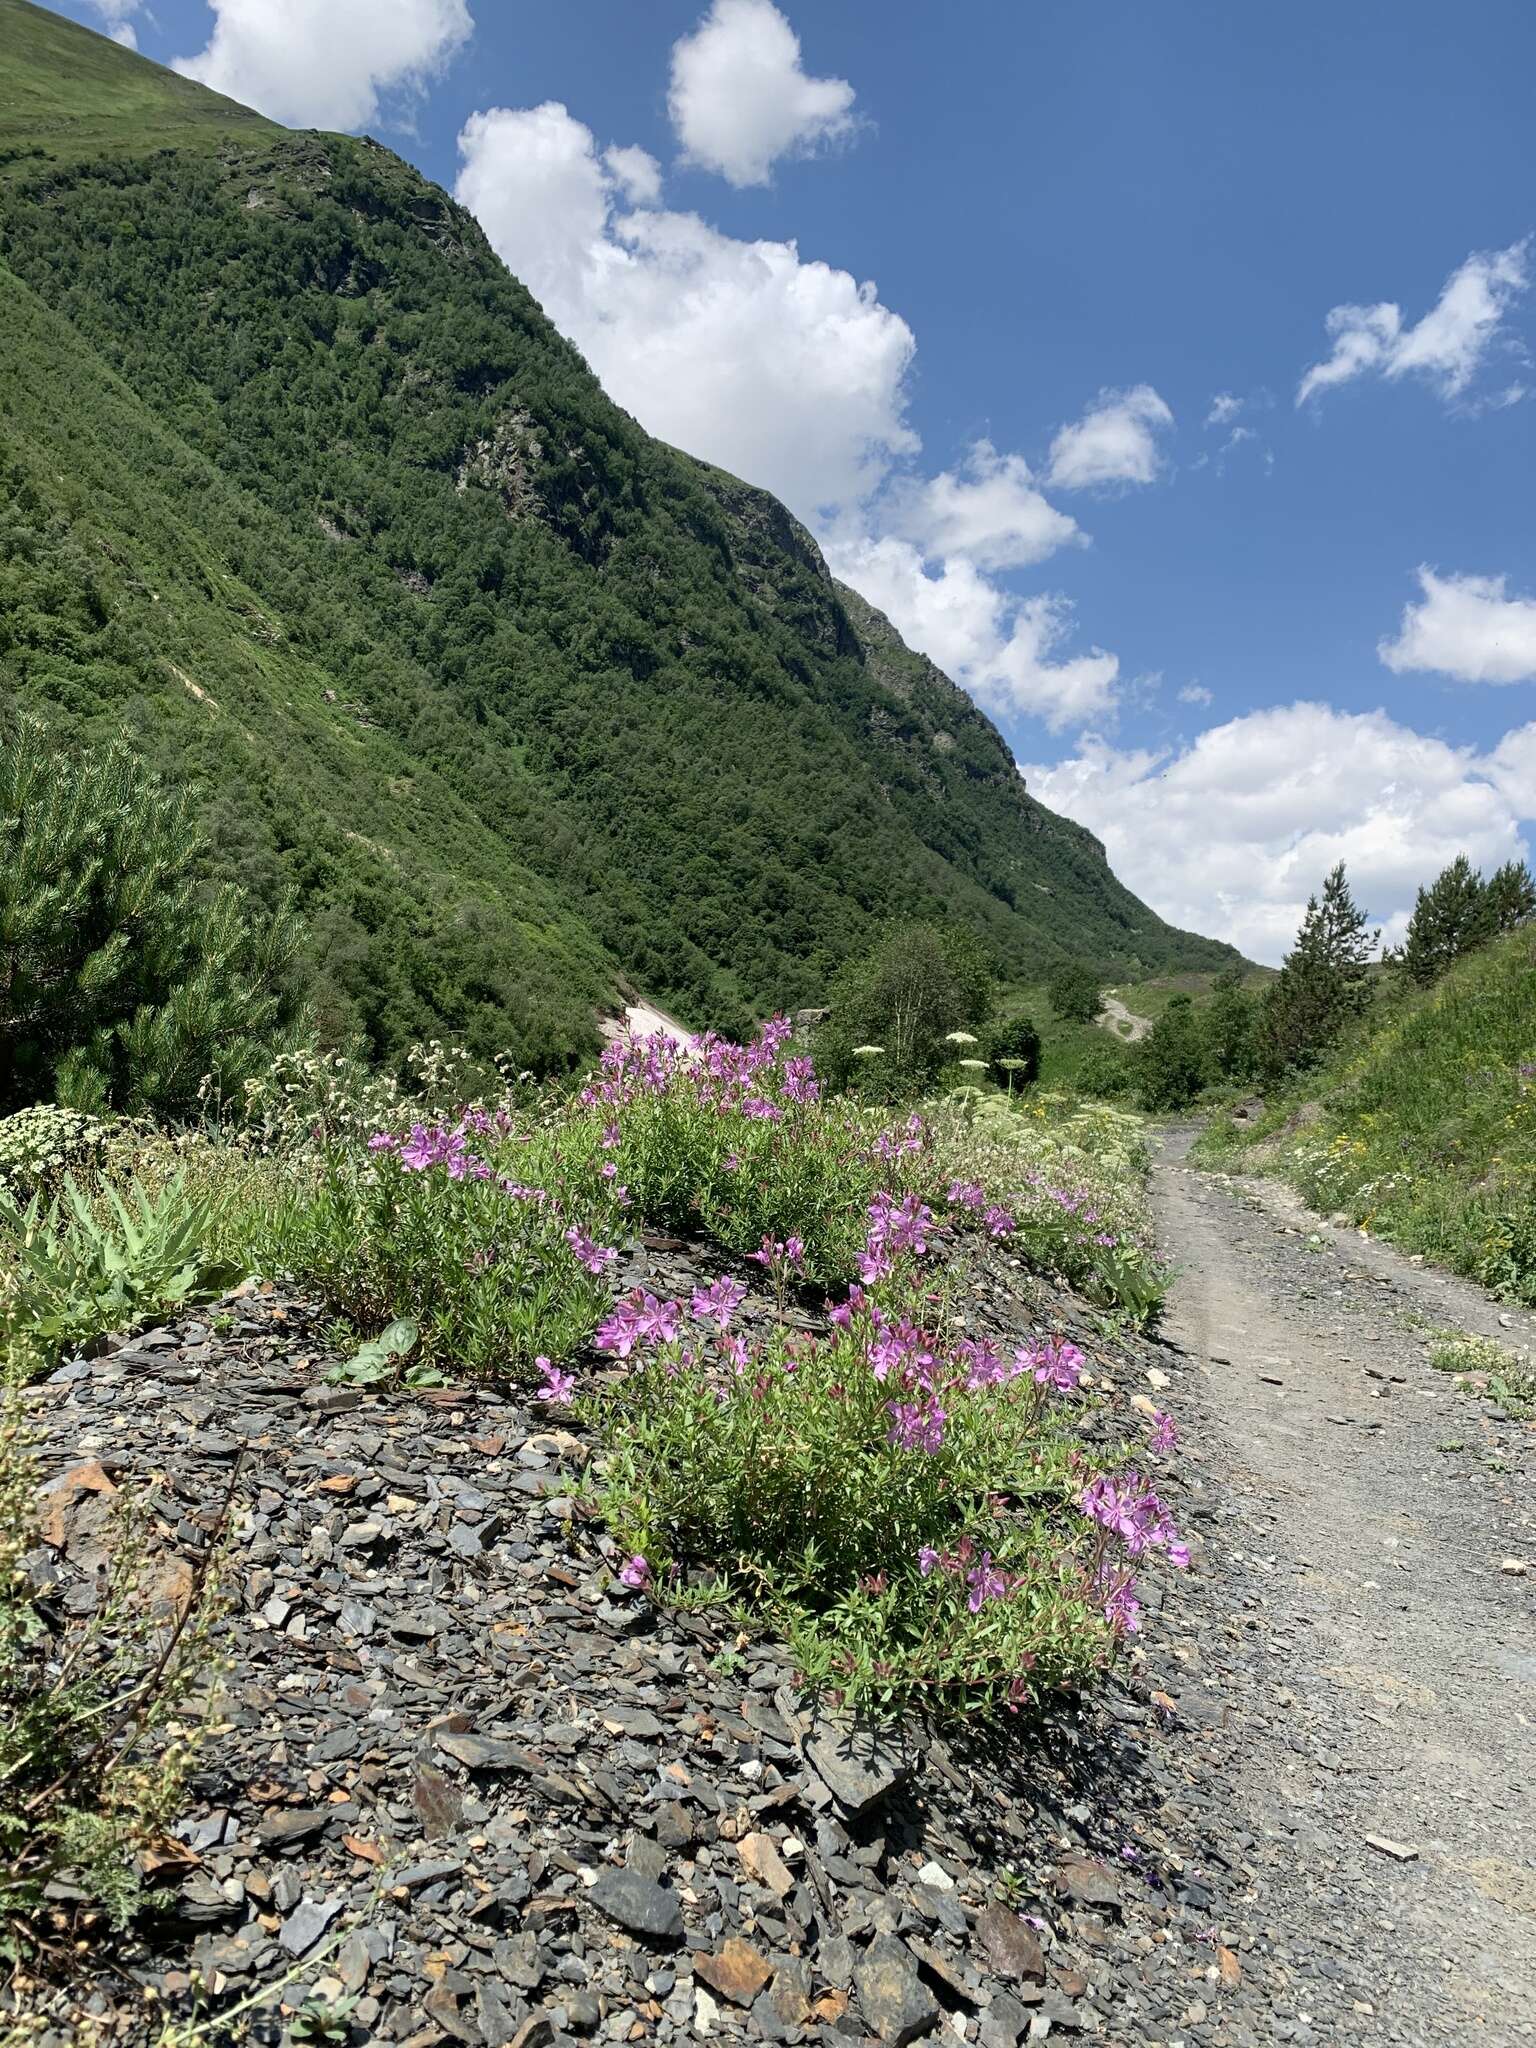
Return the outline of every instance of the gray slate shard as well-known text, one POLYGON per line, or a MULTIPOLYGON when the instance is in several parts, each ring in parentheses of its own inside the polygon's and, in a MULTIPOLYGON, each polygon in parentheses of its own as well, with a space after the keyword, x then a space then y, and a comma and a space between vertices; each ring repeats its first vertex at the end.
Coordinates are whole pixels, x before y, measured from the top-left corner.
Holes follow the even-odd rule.
POLYGON ((343 1909, 344 1901, 340 1898, 320 1901, 305 1897, 283 1923, 278 1936, 281 1946, 293 1956, 301 1957, 317 1944, 343 1909))
POLYGON ((314 1809, 287 1809, 276 1813, 263 1822, 257 1831, 257 1839, 263 1848, 269 1850, 291 1848, 310 1841, 323 1832, 331 1817, 327 1811, 314 1809))
POLYGON ((837 1716, 822 1714, 815 1719, 804 1746, 805 1757, 840 1806, 850 1816, 862 1813, 884 1798, 892 1788, 912 1775, 912 1758, 899 1733, 878 1729, 837 1716))
POLYGON ((510 1743, 472 1733, 456 1733, 440 1729, 435 1736, 436 1746, 447 1756, 472 1771, 502 1771, 524 1767, 526 1760, 523 1753, 510 1743))
POLYGON ((604 1871, 587 1894, 597 1910, 629 1931, 657 1941, 674 1942, 682 1940, 684 1929, 680 1904, 675 1893, 632 1869, 604 1871))
POLYGON ((919 1976, 915 1961, 903 1943, 892 1935, 878 1937, 854 1972, 860 2010, 869 2026, 882 2042, 901 2048, 928 2032, 941 2018, 938 2001, 919 1976))

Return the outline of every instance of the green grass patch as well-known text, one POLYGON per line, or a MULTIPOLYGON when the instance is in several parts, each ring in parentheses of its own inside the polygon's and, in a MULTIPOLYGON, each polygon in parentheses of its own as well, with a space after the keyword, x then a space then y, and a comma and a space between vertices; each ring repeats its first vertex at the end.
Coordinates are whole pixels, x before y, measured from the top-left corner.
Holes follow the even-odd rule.
POLYGON ((27 0, 0 0, 0 47, 5 53, 0 73, 0 177, 8 159, 15 169, 35 169, 38 153, 65 160, 141 147, 148 136, 159 146, 211 149, 230 139, 253 140, 283 132, 259 114, 27 0))
POLYGON ((1524 929, 1463 960, 1426 994, 1386 984, 1369 1021, 1333 1061, 1268 1102, 1262 1120, 1242 1130, 1214 1119, 1199 1154, 1211 1162, 1279 1173, 1323 1213, 1338 1211, 1400 1246, 1470 1277, 1503 1299, 1536 1303, 1536 931, 1524 929))

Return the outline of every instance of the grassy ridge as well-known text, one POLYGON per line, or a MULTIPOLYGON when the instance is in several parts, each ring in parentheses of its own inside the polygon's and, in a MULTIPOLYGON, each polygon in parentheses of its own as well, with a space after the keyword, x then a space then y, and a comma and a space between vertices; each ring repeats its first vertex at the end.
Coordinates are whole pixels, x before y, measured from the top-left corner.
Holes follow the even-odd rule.
POLYGON ((6 156, 24 162, 39 149, 60 160, 142 147, 145 135, 153 135, 159 147, 211 147, 228 138, 247 139, 276 129, 261 115, 143 58, 63 17, 19 0, 0 0, 0 169, 6 156))
POLYGON ((1387 985, 1367 1026, 1327 1067, 1297 1084, 1249 1131, 1213 1124, 1201 1147, 1209 1160, 1282 1174, 1322 1211, 1340 1211, 1405 1248, 1453 1268, 1510 1299, 1536 1303, 1536 931, 1528 927, 1467 958, 1424 995, 1387 985))

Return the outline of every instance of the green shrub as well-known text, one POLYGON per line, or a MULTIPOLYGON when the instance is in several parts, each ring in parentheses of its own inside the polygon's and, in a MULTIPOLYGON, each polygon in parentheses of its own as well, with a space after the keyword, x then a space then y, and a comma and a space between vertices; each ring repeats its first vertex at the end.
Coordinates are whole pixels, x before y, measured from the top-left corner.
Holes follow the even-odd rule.
POLYGON ((1041 1035, 1031 1019, 1023 1014, 993 1022, 984 1036, 986 1057, 1001 1084, 1011 1089, 1030 1086, 1038 1079, 1042 1048, 1041 1035))
POLYGON ((687 1600, 731 1602, 784 1633, 808 1682, 865 1711, 915 1707, 931 1716, 996 1713, 1083 1681, 1103 1663, 1115 1643, 1077 1503, 1086 1471, 1065 1404, 1047 1402, 1035 1366, 1074 1381, 1078 1360, 1071 1347, 1046 1343, 1006 1361, 984 1345, 935 1331, 932 1287, 920 1272, 898 1271, 890 1283, 856 1301, 823 1341, 777 1330, 755 1347, 726 1336, 708 1361, 680 1303, 678 1334, 640 1347, 621 1386, 591 1404, 606 1441, 601 1480, 605 1518, 629 1557, 625 1581, 687 1600))
MULTIPOLYGON (((516 1147, 479 1136, 463 1121, 417 1128, 424 1142, 414 1151, 411 1138, 371 1151, 338 1145, 326 1153, 313 1185, 292 1190, 272 1208, 251 1213, 236 1226, 236 1241, 251 1266, 292 1278, 367 1337, 406 1319, 418 1325, 423 1363, 444 1373, 527 1379, 541 1354, 559 1362, 585 1343, 610 1292, 606 1284, 583 1266, 569 1238, 574 1214, 591 1221, 594 1207, 613 1213, 612 1202, 549 1169, 558 1165, 549 1148, 516 1147), (487 1164, 487 1177, 460 1163, 467 1159, 487 1164), (511 1168, 539 1179, 515 1180, 511 1168), (484 1150, 470 1153, 471 1137, 484 1150)), ((614 1238, 591 1244, 608 1254, 598 1273, 612 1263, 614 1238)))
POLYGON ((1131 1093, 1135 1078, 1131 1057, 1128 1051, 1107 1041, 1102 1047, 1093 1047, 1084 1052, 1077 1065, 1074 1080, 1076 1090, 1085 1097, 1112 1100, 1122 1099, 1131 1093))
POLYGON ((210 1202, 190 1194, 179 1173, 153 1195, 132 1181, 125 1194, 104 1183, 92 1199, 67 1175, 60 1194, 46 1205, 36 1193, 25 1206, 0 1192, 0 1261, 9 1261, 15 1278, 11 1312, 16 1328, 29 1337, 45 1367, 65 1348, 79 1348, 108 1332, 136 1327, 170 1310, 214 1298, 239 1277, 239 1269, 214 1262, 208 1249, 215 1232, 210 1202))
POLYGON ((1213 1072, 1227 1082, 1240 1083, 1250 1080, 1258 1067, 1258 1044, 1259 998, 1244 985, 1244 969, 1237 967, 1220 973, 1213 982, 1211 996, 1200 1018, 1208 1062, 1213 1072))
POLYGON ((1099 975, 1083 962, 1068 960, 1054 969, 1047 982, 1047 994, 1055 1016, 1063 1021, 1090 1023, 1097 1017, 1101 1008, 1101 988, 1099 975))
POLYGON ((0 731, 0 1111, 53 1100, 92 1111, 109 1106, 175 1112, 192 1108, 207 1076, 224 1095, 236 1090, 295 1019, 298 928, 289 916, 261 917, 240 888, 204 891, 197 876, 203 849, 188 790, 171 793, 122 743, 71 757, 59 751, 42 725, 24 720, 9 738, 0 731))
POLYGON ((1204 1035, 1188 994, 1175 995, 1135 1052, 1135 1078, 1139 1107, 1151 1112, 1179 1111, 1190 1106, 1202 1092, 1209 1078, 1204 1035))

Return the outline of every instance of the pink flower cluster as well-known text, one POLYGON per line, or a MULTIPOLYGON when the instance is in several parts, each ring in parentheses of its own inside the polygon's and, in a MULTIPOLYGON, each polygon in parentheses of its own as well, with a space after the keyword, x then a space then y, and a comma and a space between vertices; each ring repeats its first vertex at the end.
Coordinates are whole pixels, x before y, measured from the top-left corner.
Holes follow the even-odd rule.
POLYGON ((860 1277, 867 1285, 890 1276, 898 1256, 908 1253, 921 1256, 927 1249, 927 1234, 933 1223, 932 1211, 914 1194, 908 1193, 899 1200, 882 1189, 868 1206, 869 1225, 865 1251, 859 1259, 860 1277))
POLYGON ((616 1262, 618 1256, 617 1249, 601 1246, 579 1225, 573 1225, 564 1233, 566 1241, 579 1263, 591 1274, 599 1275, 616 1262))
MULTIPOLYGON (((782 1122, 788 1105, 808 1104, 818 1100, 821 1088, 808 1055, 783 1056, 793 1028, 786 1018, 777 1017, 762 1025, 752 1043, 741 1046, 710 1032, 684 1046, 660 1033, 642 1038, 627 1036, 611 1041, 602 1056, 598 1075, 580 1092, 580 1104, 616 1110, 642 1100, 663 1096, 679 1085, 686 1086, 700 1103, 720 1113, 738 1113, 756 1120, 782 1122)), ((616 1126, 610 1123, 603 1143, 616 1142, 616 1126)))
POLYGON ((1072 1344, 1057 1337, 1017 1347, 1010 1360, 1004 1360, 988 1341, 964 1340, 956 1352, 965 1365, 967 1390, 974 1393, 1029 1375, 1040 1386, 1059 1393, 1072 1392, 1079 1383, 1085 1363, 1082 1353, 1072 1344))
POLYGON ((662 1301, 647 1291, 637 1288, 618 1302, 609 1317, 599 1328, 593 1340, 595 1348, 626 1360, 636 1348, 653 1349, 673 1342, 678 1338, 682 1313, 680 1304, 674 1300, 662 1301))
POLYGON ((973 1212, 980 1212, 982 1225, 993 1239, 999 1241, 1012 1234, 1016 1226, 1016 1219, 1010 1211, 995 1203, 988 1203, 984 1188, 979 1183, 956 1180, 949 1185, 946 1198, 952 1206, 973 1212))
MULTIPOLYGON (((1178 1533, 1171 1514, 1150 1483, 1134 1470, 1117 1475, 1099 1474, 1085 1487, 1079 1501, 1080 1510, 1102 1531, 1091 1574, 1091 1586, 1102 1604, 1106 1620, 1117 1633, 1133 1633, 1139 1626, 1140 1606, 1131 1569, 1108 1553, 1109 1539, 1118 1537, 1128 1558, 1135 1559, 1150 1550, 1161 1549, 1176 1568, 1188 1569, 1191 1552, 1178 1533)), ((1159 1435, 1164 1424, 1172 1431, 1171 1418, 1158 1415, 1159 1435)))
POLYGON ((892 1401, 886 1404, 891 1420, 887 1441, 897 1448, 933 1454, 943 1447, 946 1413, 935 1394, 929 1393, 919 1402, 892 1401))
POLYGON ((748 1255, 751 1261, 774 1273, 804 1272, 805 1246, 801 1236, 793 1234, 781 1242, 765 1235, 758 1250, 748 1255))
POLYGON ((925 1141, 926 1129, 921 1118, 914 1113, 901 1129, 880 1133, 875 1140, 872 1149, 875 1157, 886 1163, 893 1163, 900 1158, 921 1152, 925 1141))
POLYGON ((723 1335, 728 1329, 736 1310, 746 1296, 746 1287, 728 1276, 721 1276, 707 1289, 694 1287, 689 1311, 695 1321, 713 1325, 723 1335))
POLYGON ((918 1551, 919 1574, 926 1578, 936 1570, 952 1575, 963 1575, 968 1588, 967 1607, 972 1614, 979 1613, 986 1601, 1005 1597, 1016 1582, 995 1565, 990 1551, 983 1549, 978 1552, 971 1538, 963 1536, 953 1552, 942 1552, 927 1544, 918 1551))
MULTIPOLYGON (((616 1303, 609 1317, 601 1324, 593 1340, 595 1348, 627 1360, 636 1350, 653 1351, 678 1342, 683 1332, 683 1308, 677 1300, 661 1300, 639 1287, 616 1303)), ((695 1287, 688 1312, 695 1323, 712 1326, 723 1340, 723 1349, 739 1371, 746 1363, 747 1351, 741 1340, 726 1336, 735 1313, 746 1296, 745 1286, 728 1276, 720 1276, 708 1289, 695 1287)))
POLYGON ((1153 1488, 1138 1472, 1130 1471, 1119 1475, 1099 1474, 1084 1488, 1079 1504, 1082 1513, 1123 1542, 1128 1555, 1134 1558, 1153 1548, 1163 1548, 1173 1566, 1187 1568, 1191 1559, 1187 1545, 1181 1541, 1170 1513, 1153 1488))
POLYGON ((486 1162, 468 1149, 470 1120, 467 1116, 451 1126, 443 1121, 432 1125, 413 1123, 405 1139, 383 1131, 373 1132, 368 1141, 369 1152, 393 1154, 404 1171, 419 1172, 442 1166, 451 1180, 490 1179, 492 1169, 486 1162))

